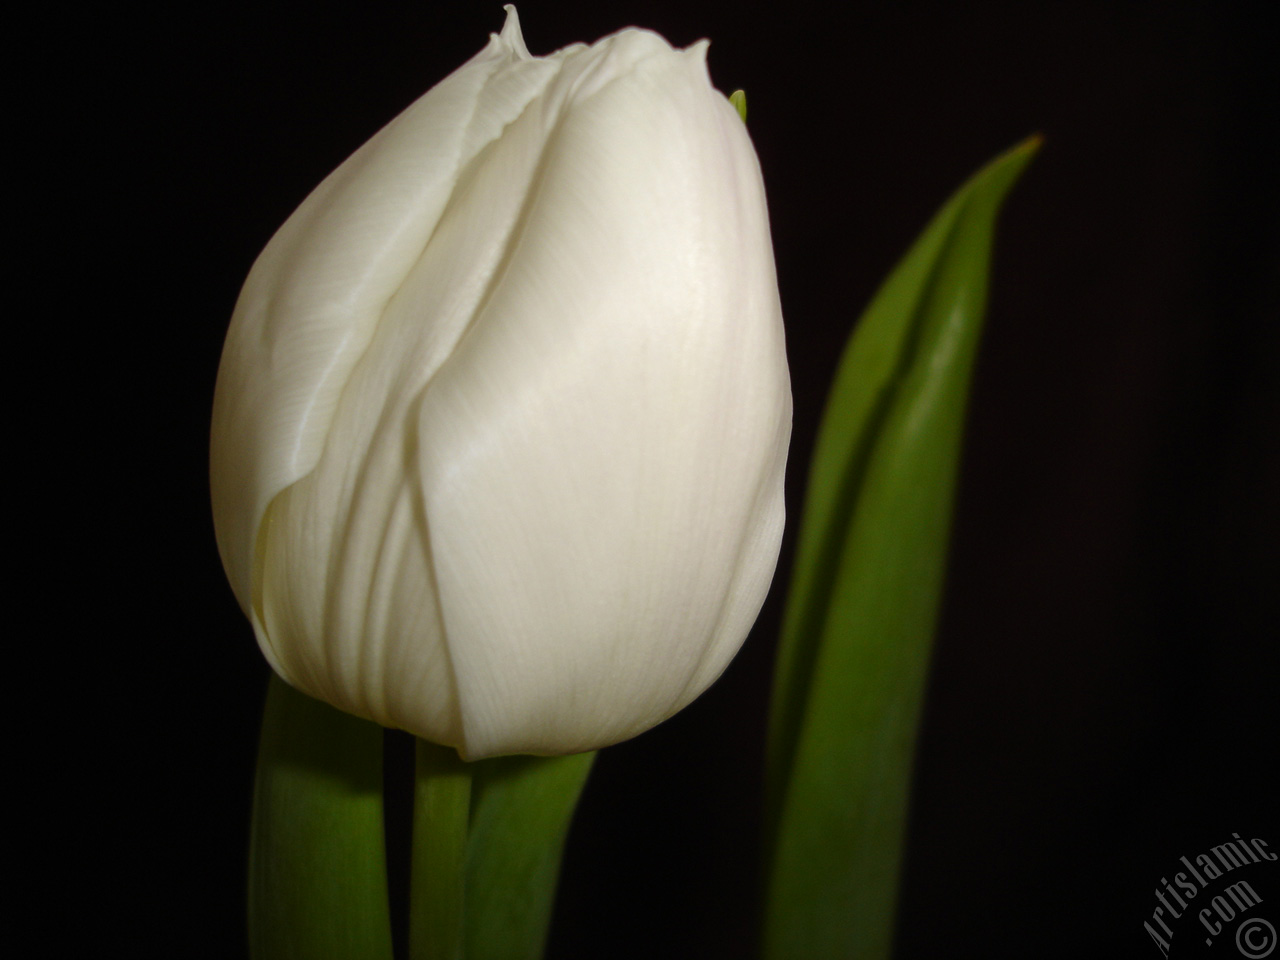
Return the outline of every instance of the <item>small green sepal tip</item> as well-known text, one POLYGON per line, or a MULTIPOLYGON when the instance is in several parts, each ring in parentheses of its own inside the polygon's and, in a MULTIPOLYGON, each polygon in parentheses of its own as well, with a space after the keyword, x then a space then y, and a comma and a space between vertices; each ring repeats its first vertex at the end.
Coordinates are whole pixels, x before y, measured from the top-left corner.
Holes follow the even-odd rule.
POLYGON ((745 90, 739 89, 733 92, 729 97, 729 101, 735 108, 744 123, 747 121, 747 106, 745 90))

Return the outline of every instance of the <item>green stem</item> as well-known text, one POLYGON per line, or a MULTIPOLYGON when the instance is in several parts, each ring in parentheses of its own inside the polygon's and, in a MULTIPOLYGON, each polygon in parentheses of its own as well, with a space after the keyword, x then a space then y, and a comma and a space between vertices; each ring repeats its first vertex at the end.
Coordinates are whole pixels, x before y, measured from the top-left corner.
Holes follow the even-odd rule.
POLYGON ((466 960, 542 960, 553 910, 562 855, 576 806, 592 765, 594 753, 555 757, 507 756, 475 762, 475 782, 468 842, 466 942, 466 960))
POLYGON ((410 894, 410 960, 463 960, 465 875, 472 778, 471 768, 452 749, 417 740, 410 894))

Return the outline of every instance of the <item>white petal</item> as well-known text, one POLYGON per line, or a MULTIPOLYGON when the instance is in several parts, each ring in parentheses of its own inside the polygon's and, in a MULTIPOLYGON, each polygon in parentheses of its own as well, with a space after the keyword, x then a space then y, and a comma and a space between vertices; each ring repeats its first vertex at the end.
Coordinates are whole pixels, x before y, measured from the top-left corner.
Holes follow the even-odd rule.
POLYGON ((558 753, 595 747, 631 736, 682 708, 721 672, 755 618, 774 568, 781 529, 781 473, 790 426, 789 389, 762 188, 753 151, 735 111, 707 83, 702 47, 675 53, 653 35, 629 30, 581 68, 570 58, 544 99, 564 93, 573 103, 552 131, 506 262, 469 330, 425 390, 421 403, 418 448, 444 626, 455 670, 467 757, 513 752, 558 753))
POLYGON ((705 45, 674 52, 659 36, 636 29, 536 60, 525 50, 513 8, 506 25, 481 53, 399 116, 316 189, 261 254, 238 301, 219 374, 211 451, 215 525, 228 575, 272 665, 292 684, 339 707, 478 756, 515 752, 558 753, 601 746, 643 730, 687 704, 721 672, 750 628, 772 576, 782 527, 782 475, 790 426, 790 396, 762 185, 745 127, 705 77, 705 45))
POLYGON ((413 104, 346 161, 311 194, 274 237, 254 264, 239 298, 226 341, 216 389, 211 442, 211 483, 218 543, 231 584, 246 613, 252 615, 253 560, 258 527, 272 497, 316 467, 343 388, 372 339, 382 313, 427 244, 452 194, 459 171, 535 98, 556 71, 555 61, 522 58, 508 29, 504 39, 495 36, 483 51, 413 104))

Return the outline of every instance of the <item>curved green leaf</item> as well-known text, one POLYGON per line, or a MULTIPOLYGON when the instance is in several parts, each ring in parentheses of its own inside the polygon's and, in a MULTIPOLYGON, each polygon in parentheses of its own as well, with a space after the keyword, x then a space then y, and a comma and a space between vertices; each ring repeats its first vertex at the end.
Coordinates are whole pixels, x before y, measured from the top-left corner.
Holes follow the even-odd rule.
POLYGON ((922 696, 943 581, 954 489, 968 387, 984 311, 994 223, 1000 204, 1040 143, 1035 137, 993 161, 963 186, 940 211, 881 288, 855 328, 837 373, 815 450, 775 677, 768 747, 768 898, 765 915, 765 957, 775 960, 888 957, 890 951, 911 769, 922 696))
POLYGON ((250 956, 255 960, 392 960, 383 827, 382 728, 373 723, 352 717, 294 690, 273 674, 270 680, 258 755, 251 829, 248 916, 250 956))

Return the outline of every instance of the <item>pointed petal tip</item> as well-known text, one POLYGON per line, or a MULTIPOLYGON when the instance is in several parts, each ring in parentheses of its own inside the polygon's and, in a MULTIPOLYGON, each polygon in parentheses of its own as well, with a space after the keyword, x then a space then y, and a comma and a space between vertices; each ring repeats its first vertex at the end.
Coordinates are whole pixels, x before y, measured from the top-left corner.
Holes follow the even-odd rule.
POLYGON ((507 4, 503 6, 506 13, 506 18, 498 39, 502 43, 512 52, 522 59, 532 59, 523 38, 518 14, 514 4, 507 4))
POLYGON ((712 85, 707 55, 710 41, 706 39, 699 40, 683 48, 671 48, 665 39, 659 36, 659 39, 677 54, 695 75, 705 79, 707 84, 712 85))

